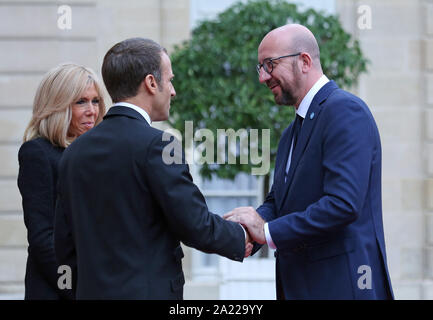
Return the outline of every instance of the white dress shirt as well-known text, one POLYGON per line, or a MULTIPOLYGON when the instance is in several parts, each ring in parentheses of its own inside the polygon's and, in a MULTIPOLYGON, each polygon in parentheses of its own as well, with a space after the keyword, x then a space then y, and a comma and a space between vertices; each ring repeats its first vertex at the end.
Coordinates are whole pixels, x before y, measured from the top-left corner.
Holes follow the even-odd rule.
MULTIPOLYGON (((311 88, 301 102, 297 110, 296 109, 296 114, 305 119, 309 108, 314 97, 317 93, 325 84, 329 82, 329 79, 323 74, 311 88)), ((276 249, 276 245, 273 241, 269 230, 268 223, 265 223, 264 228, 265 235, 268 246, 272 249, 276 249)), ((290 167, 293 148, 293 138, 292 141, 286 167, 286 177, 290 167)))
POLYGON ((133 104, 125 102, 119 102, 112 105, 115 106, 122 106, 130 108, 136 111, 142 115, 149 124, 150 126, 151 124, 151 119, 147 112, 143 109, 133 104))

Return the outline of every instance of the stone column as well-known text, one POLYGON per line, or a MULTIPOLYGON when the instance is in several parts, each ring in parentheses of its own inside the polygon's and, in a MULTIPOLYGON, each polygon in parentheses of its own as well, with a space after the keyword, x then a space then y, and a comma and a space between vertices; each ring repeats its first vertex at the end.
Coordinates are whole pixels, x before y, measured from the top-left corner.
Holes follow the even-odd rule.
POLYGON ((424 220, 425 236, 425 250, 423 296, 424 299, 433 299, 433 0, 427 0, 422 2, 423 21, 422 35, 424 42, 423 49, 423 76, 425 85, 423 87, 424 110, 425 114, 424 119, 424 141, 425 145, 424 154, 426 180, 424 220))

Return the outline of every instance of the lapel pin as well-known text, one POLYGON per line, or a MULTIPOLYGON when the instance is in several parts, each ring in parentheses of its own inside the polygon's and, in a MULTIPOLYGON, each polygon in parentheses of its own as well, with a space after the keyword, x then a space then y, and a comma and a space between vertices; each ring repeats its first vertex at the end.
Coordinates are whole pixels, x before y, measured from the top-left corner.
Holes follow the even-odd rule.
POLYGON ((313 111, 310 115, 310 120, 312 120, 314 118, 315 114, 313 111))

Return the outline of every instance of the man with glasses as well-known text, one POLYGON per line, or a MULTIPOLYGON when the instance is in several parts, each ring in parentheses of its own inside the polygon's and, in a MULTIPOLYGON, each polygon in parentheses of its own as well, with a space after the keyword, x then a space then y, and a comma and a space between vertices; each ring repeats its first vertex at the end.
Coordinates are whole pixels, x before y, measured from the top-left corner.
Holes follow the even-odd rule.
MULTIPOLYGON (((320 51, 314 35, 304 26, 291 24, 273 30, 266 35, 259 46, 257 70, 260 82, 266 85, 273 92, 276 104, 295 106, 296 120, 284 131, 278 147, 273 186, 264 203, 256 210, 250 207, 236 208, 224 217, 239 222, 246 226, 257 244, 267 244, 276 251, 276 286, 278 299, 393 299, 393 294, 387 266, 381 206, 381 147, 379 133, 372 115, 366 104, 359 98, 341 89, 324 75, 320 63, 320 51)), ((255 245, 255 251, 261 246, 255 245)))

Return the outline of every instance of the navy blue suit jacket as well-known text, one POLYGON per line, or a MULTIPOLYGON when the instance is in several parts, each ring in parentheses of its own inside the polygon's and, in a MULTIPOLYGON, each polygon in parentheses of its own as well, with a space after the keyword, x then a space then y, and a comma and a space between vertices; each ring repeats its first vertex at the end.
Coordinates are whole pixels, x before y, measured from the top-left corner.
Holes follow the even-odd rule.
POLYGON ((381 191, 381 147, 379 133, 373 117, 367 106, 361 99, 339 88, 334 82, 330 81, 316 94, 307 112, 292 160, 286 183, 284 177, 293 131, 293 123, 284 131, 278 148, 273 186, 264 203, 256 210, 268 222, 269 230, 276 247, 277 299, 387 299, 393 297, 387 266, 382 218, 381 191))

